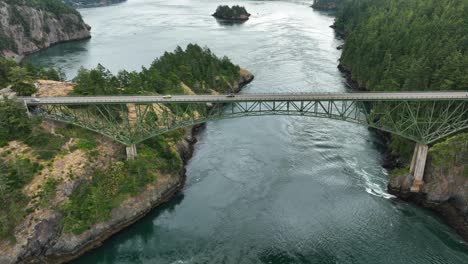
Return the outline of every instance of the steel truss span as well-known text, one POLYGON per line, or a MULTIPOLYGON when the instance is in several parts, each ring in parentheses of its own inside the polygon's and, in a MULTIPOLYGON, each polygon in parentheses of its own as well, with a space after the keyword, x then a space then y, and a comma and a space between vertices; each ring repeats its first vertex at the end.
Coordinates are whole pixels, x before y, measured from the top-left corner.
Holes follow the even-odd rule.
POLYGON ((367 126, 401 136, 422 144, 430 144, 453 133, 468 128, 468 92, 460 92, 443 93, 437 92, 427 92, 425 93, 361 93, 339 94, 292 94, 238 95, 234 97, 218 96, 176 96, 164 99, 160 96, 123 96, 101 97, 75 97, 21 98, 28 107, 30 113, 47 119, 76 125, 97 132, 126 145, 133 145, 155 136, 177 129, 214 120, 251 116, 281 115, 290 116, 303 116, 339 120, 367 126))

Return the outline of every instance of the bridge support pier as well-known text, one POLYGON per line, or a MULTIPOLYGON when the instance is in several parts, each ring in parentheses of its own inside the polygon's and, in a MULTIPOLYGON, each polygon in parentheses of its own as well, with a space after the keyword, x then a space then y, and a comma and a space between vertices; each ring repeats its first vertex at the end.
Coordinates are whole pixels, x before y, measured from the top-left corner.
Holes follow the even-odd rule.
POLYGON ((137 156, 137 149, 135 144, 133 144, 131 145, 126 147, 127 160, 134 160, 137 156))
POLYGON ((417 143, 413 154, 412 161, 410 167, 410 174, 413 175, 414 179, 413 183, 410 190, 412 192, 419 192, 421 188, 424 183, 423 178, 426 162, 428 150, 428 146, 424 144, 418 143, 417 143))

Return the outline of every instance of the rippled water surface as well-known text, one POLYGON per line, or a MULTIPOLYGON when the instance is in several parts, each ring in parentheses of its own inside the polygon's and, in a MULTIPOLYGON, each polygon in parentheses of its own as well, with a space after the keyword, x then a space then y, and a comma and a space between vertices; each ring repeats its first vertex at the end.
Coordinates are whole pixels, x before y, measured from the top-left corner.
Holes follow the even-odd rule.
MULTIPOLYGON (((393 200, 386 192, 387 173, 381 168, 382 146, 378 139, 364 127, 332 120, 292 117, 250 117, 208 123, 195 148, 195 154, 187 168, 187 182, 185 190, 173 201, 149 214, 146 218, 109 240, 100 248, 78 259, 75 263, 396 263, 468 263, 468 250, 457 235, 430 212, 393 200)), ((197 1, 191 0, 156 1, 152 0, 130 0, 126 3, 107 7, 80 10, 84 18, 92 27, 92 40, 59 45, 30 58, 36 64, 62 66, 71 79, 80 66, 91 67, 101 63, 115 72, 120 69, 137 70, 165 52, 192 42, 207 46, 218 55, 227 55, 236 63, 254 73, 256 77, 242 92, 346 92, 344 80, 336 67, 340 52, 336 47, 342 44, 329 26, 333 21, 333 16, 310 9, 310 1, 255 1, 221 2, 227 4, 241 3, 253 15, 249 21, 240 25, 222 25, 210 16, 220 2, 212 0, 197 1)))

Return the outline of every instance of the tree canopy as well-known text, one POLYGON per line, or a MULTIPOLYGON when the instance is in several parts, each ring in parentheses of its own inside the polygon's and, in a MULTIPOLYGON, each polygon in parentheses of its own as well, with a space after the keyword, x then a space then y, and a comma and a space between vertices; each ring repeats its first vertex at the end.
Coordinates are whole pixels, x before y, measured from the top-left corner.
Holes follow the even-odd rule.
POLYGON ((195 44, 189 44, 185 50, 178 46, 174 52, 167 52, 159 58, 154 60, 150 67, 143 67, 140 72, 133 71, 129 72, 124 70, 115 75, 101 65, 91 70, 81 68, 74 80, 77 84, 74 91, 78 94, 88 95, 103 94, 149 94, 153 93, 158 94, 183 94, 184 90, 181 86, 181 82, 191 87, 195 93, 206 94, 213 90, 220 92, 229 92, 233 86, 239 79, 239 67, 233 64, 227 57, 219 58, 212 53, 208 48, 202 48, 195 44))
POLYGON ((12 60, 0 57, 0 89, 5 88, 11 85, 12 90, 13 90, 19 94, 17 95, 26 96, 33 94, 36 90, 33 81, 37 79, 43 79, 59 81, 63 81, 65 77, 64 73, 59 69, 38 67, 28 63, 24 66, 21 66, 16 62, 12 60))
POLYGON ((245 7, 237 5, 230 7, 226 5, 222 5, 218 6, 213 16, 217 18, 228 19, 240 19, 245 20, 249 18, 250 14, 246 11, 245 7))
POLYGON ((352 78, 361 86, 370 90, 387 91, 430 90, 468 90, 468 0, 351 0, 346 2, 336 21, 336 26, 347 34, 346 42, 341 59, 341 64, 352 72, 352 78))

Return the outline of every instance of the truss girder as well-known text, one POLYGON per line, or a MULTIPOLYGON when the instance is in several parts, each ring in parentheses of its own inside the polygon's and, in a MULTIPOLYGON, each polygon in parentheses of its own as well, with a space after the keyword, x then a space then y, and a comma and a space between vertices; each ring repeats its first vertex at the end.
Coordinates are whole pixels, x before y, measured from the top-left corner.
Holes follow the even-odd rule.
POLYGON ((248 116, 281 115, 304 116, 340 120, 359 124, 389 132, 423 144, 428 144, 468 127, 468 100, 448 100, 408 101, 366 101, 352 100, 346 101, 319 100, 315 101, 257 101, 235 102, 230 104, 213 102, 209 103, 204 102, 176 103, 116 104, 74 105, 57 104, 43 105, 30 109, 33 113, 46 119, 63 122, 79 126, 96 132, 127 145, 135 144, 154 136, 176 129, 214 120, 248 116))

